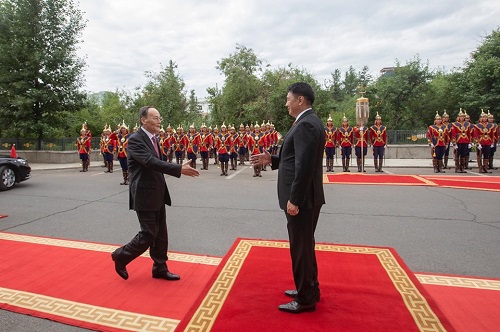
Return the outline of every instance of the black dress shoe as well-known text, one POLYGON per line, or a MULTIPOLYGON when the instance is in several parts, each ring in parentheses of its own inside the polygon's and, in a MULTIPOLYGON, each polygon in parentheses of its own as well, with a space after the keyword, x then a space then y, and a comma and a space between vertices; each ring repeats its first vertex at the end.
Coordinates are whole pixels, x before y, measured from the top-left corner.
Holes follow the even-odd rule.
MULTIPOLYGON (((296 297, 298 293, 297 290, 286 290, 284 293, 285 295, 289 297, 294 298, 296 297)), ((319 291, 316 298, 316 302, 320 302, 320 294, 319 291)))
POLYGON ((126 265, 120 264, 116 256, 115 252, 114 251, 111 255, 113 262, 114 260, 115 266, 115 270, 119 276, 125 280, 127 280, 129 276, 125 266, 126 265))
POLYGON ((153 274, 153 278, 171 280, 180 280, 180 276, 176 274, 166 271, 167 272, 155 273, 153 274))
POLYGON ((291 313, 299 313, 304 312, 306 311, 311 312, 316 310, 316 303, 310 304, 311 305, 306 305, 300 304, 295 301, 294 301, 284 304, 278 306, 278 310, 291 313))

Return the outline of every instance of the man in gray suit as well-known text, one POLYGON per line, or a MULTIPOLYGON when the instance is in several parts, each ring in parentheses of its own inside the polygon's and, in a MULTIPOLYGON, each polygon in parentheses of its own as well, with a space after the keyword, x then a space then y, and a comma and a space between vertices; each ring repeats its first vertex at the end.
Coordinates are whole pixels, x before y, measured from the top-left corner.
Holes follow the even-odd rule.
POLYGON ((279 205, 285 212, 289 237, 293 276, 296 289, 285 291, 285 295, 295 298, 291 302, 280 305, 278 309, 286 312, 297 313, 305 311, 314 311, 320 298, 317 265, 315 253, 315 239, 314 235, 321 208, 325 201, 323 186, 323 172, 322 168, 323 150, 325 143, 325 134, 322 122, 315 113, 312 108, 314 100, 314 93, 309 83, 299 82, 291 85, 288 89, 286 106, 290 115, 296 119, 293 125, 285 137, 279 155, 271 155, 267 152, 251 156, 251 163, 255 165, 271 163, 271 169, 279 169, 278 178, 278 193, 279 205))
POLYGON ((115 250, 111 255, 115 265, 115 270, 119 276, 126 280, 129 276, 125 266, 149 248, 150 256, 153 260, 152 277, 170 280, 179 280, 180 276, 170 272, 167 266, 168 235, 166 221, 166 213, 165 204, 171 205, 171 200, 164 176, 166 174, 179 178, 181 174, 188 176, 198 176, 199 172, 186 163, 182 165, 165 162, 160 159, 159 147, 156 138, 161 126, 161 115, 153 106, 145 106, 140 109, 141 128, 130 137, 127 149, 129 172, 129 208, 136 211, 139 221, 141 230, 128 244, 115 250))

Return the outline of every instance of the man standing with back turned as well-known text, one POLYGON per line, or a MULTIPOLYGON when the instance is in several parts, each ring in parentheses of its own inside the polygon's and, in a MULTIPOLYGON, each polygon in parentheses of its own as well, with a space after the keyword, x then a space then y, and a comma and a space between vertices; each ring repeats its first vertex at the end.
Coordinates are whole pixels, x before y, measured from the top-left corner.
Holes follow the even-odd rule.
POLYGON ((181 175, 192 176, 198 176, 200 172, 190 167, 187 163, 182 165, 169 163, 161 160, 158 143, 155 136, 160 130, 162 119, 158 110, 151 106, 145 106, 140 109, 139 113, 141 124, 141 128, 129 138, 127 150, 128 155, 129 179, 129 208, 136 211, 140 224, 141 230, 128 244, 115 250, 111 255, 115 265, 115 270, 119 276, 126 280, 129 276, 125 266, 148 249, 153 262, 152 274, 153 278, 159 278, 169 280, 179 280, 180 276, 170 272, 167 266, 168 235, 166 221, 166 213, 165 204, 171 205, 171 200, 163 173, 180 178, 181 175))
POLYGON ((310 85, 306 83, 300 82, 291 85, 288 89, 286 106, 291 116, 295 118, 295 122, 285 137, 279 155, 272 156, 267 152, 251 156, 251 163, 255 165, 271 163, 271 169, 279 169, 278 178, 278 193, 279 205, 285 212, 289 237, 293 276, 296 289, 285 291, 285 295, 294 298, 291 302, 280 305, 278 309, 285 312, 298 313, 305 311, 314 311, 320 298, 317 264, 315 253, 315 239, 314 235, 321 208, 325 201, 323 187, 323 172, 322 168, 323 150, 325 143, 325 133, 323 124, 313 110, 314 93, 310 85))

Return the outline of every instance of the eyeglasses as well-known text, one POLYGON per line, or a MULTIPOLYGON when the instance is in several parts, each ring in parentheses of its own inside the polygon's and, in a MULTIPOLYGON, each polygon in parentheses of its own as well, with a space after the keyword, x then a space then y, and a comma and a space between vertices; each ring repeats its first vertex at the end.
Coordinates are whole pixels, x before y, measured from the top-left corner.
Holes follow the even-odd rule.
POLYGON ((163 119, 160 115, 160 118, 159 116, 155 116, 151 118, 156 121, 161 121, 159 122, 163 121, 163 119))

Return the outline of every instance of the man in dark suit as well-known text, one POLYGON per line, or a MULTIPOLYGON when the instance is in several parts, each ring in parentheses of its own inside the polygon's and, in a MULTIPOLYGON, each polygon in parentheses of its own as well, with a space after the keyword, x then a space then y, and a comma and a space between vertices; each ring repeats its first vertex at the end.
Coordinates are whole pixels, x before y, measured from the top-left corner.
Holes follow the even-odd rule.
POLYGON ((291 302, 280 305, 278 309, 287 312, 296 313, 315 310, 320 297, 317 266, 315 252, 315 239, 314 235, 321 208, 325 201, 323 187, 323 172, 322 168, 323 150, 325 143, 325 132, 322 122, 311 108, 314 101, 314 93, 310 85, 306 83, 300 82, 289 86, 286 105, 290 115, 296 119, 293 125, 285 137, 279 155, 271 155, 266 151, 261 154, 253 155, 250 162, 255 165, 271 163, 271 169, 279 169, 278 178, 278 193, 279 205, 285 212, 289 237, 293 276, 296 289, 285 291, 285 295, 295 298, 291 302))
POLYGON ((198 176, 200 172, 190 167, 187 163, 182 165, 165 162, 160 159, 159 147, 155 135, 159 132, 162 119, 158 110, 151 106, 145 106, 140 109, 141 128, 129 138, 127 150, 128 155, 129 179, 129 208, 136 211, 139 221, 141 230, 128 244, 115 250, 111 255, 115 265, 115 269, 119 276, 126 280, 129 276, 125 266, 148 249, 153 262, 152 274, 153 278, 160 278, 168 280, 179 280, 180 276, 170 272, 167 266, 168 235, 166 221, 166 213, 165 204, 171 205, 171 200, 164 176, 166 174, 179 178, 181 174, 188 176, 198 176))

